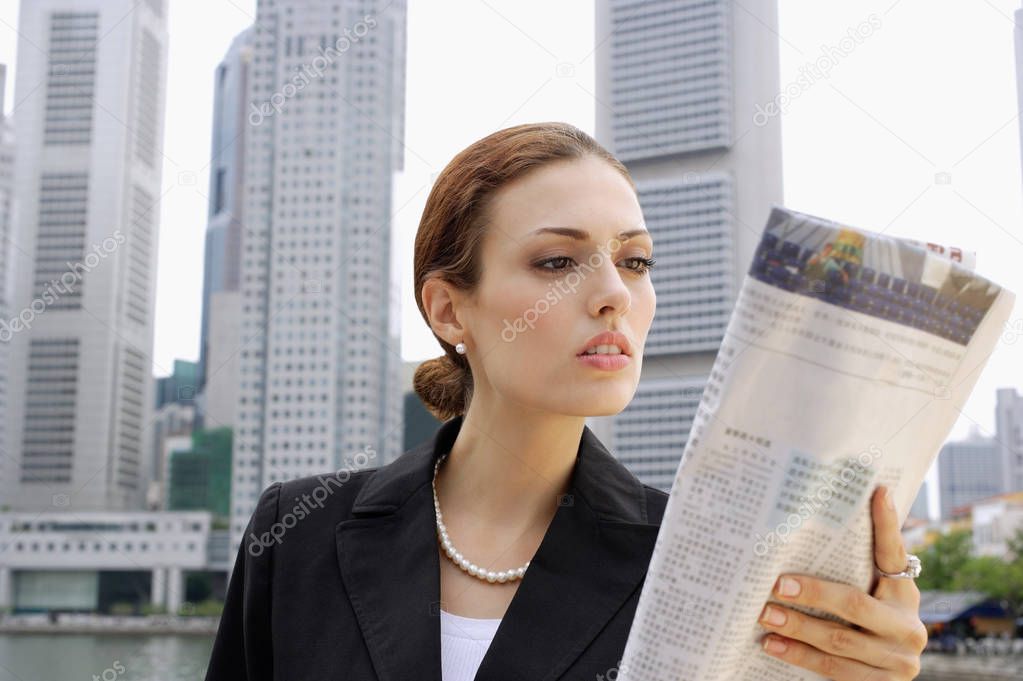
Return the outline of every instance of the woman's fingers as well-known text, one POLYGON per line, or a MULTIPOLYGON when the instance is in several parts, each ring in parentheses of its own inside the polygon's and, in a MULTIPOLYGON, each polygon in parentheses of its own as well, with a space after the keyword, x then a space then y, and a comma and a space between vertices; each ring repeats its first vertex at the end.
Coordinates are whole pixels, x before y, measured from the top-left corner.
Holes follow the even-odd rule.
POLYGON ((772 632, 807 643, 822 652, 842 657, 850 658, 881 669, 900 668, 908 671, 919 658, 910 646, 894 648, 889 640, 871 634, 853 629, 845 625, 811 616, 770 602, 761 614, 760 624, 772 632))
POLYGON ((904 636, 906 632, 903 612, 853 586, 805 575, 782 575, 775 584, 773 595, 783 602, 792 603, 820 609, 835 614, 849 622, 881 636, 904 636))
POLYGON ((800 641, 770 634, 764 637, 763 650, 769 654, 792 664, 815 672, 834 681, 863 681, 867 679, 913 679, 919 674, 919 657, 905 657, 894 660, 895 670, 889 672, 893 665, 881 669, 857 660, 827 653, 800 641))
MULTIPOLYGON (((902 537, 897 515, 889 490, 883 485, 876 489, 872 499, 871 507, 873 522, 875 563, 880 570, 887 572, 900 572, 907 567, 907 554, 902 537)), ((915 612, 919 609, 920 593, 913 579, 877 577, 878 581, 872 592, 875 597, 884 601, 896 601, 915 612)))

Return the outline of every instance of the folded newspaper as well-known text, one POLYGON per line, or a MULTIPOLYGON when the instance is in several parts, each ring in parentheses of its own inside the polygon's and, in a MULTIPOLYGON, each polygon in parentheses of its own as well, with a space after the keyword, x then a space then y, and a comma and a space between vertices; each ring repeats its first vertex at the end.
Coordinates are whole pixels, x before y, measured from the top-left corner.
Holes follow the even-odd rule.
MULTIPOLYGON (((786 681, 824 678, 761 652, 760 641, 766 630, 756 621, 781 573, 808 574, 869 590, 874 576, 870 494, 879 483, 889 485, 902 523, 925 477, 1000 336, 1014 304, 1015 294, 972 272, 974 254, 857 229, 774 205, 754 255, 702 397, 670 494, 619 671, 619 681, 786 681)), ((796 605, 806 613, 846 624, 838 615, 796 605)))

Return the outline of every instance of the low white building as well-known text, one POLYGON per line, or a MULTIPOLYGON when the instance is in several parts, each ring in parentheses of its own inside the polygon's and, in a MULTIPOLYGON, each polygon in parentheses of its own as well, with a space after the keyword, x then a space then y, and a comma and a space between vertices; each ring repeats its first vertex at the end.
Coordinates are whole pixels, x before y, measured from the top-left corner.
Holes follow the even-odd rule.
POLYGON ((906 520, 901 529, 901 533, 904 544, 910 551, 927 544, 929 535, 933 533, 935 528, 935 524, 928 520, 910 516, 906 520))
POLYGON ((1019 491, 995 496, 975 502, 971 506, 973 551, 976 556, 1004 557, 1008 549, 1007 543, 1019 529, 1023 529, 1023 491, 1019 491))
POLYGON ((102 573, 149 572, 149 599, 155 605, 164 605, 171 614, 177 612, 184 600, 184 571, 189 570, 202 571, 210 569, 211 514, 206 511, 172 512, 64 512, 0 514, 0 607, 24 610, 96 610, 100 597, 102 573))

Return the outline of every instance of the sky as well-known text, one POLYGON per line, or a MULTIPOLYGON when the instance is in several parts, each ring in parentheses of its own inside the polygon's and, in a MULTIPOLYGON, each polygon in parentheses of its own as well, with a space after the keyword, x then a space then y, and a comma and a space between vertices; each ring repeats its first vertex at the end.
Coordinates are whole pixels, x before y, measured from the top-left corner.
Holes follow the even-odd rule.
MULTIPOLYGON (((797 89, 782 113, 784 203, 787 207, 875 231, 976 250, 978 272, 1023 297, 1023 187, 1012 17, 1020 0, 900 0, 831 2, 780 0, 778 33, 782 90, 861 22, 872 22, 876 28, 845 55, 836 57, 827 77, 797 89)), ((441 351, 415 305, 411 283, 412 243, 432 177, 463 147, 497 129, 530 121, 565 120, 594 133, 594 9, 592 0, 450 0, 431 2, 409 1, 405 171, 396 178, 394 267, 402 285, 402 356, 411 361, 437 356, 441 351)), ((197 360, 214 70, 234 35, 253 22, 256 0, 170 0, 168 84, 163 185, 168 189, 161 206, 154 374, 169 375, 175 358, 197 360)), ((996 387, 1023 388, 1023 304, 1017 303, 1009 322, 1017 333, 1005 332, 950 435, 962 438, 973 428, 993 436, 996 387)), ((0 0, 0 62, 9 64, 6 111, 16 106, 13 78, 18 7, 16 0, 0 0)), ((739 0, 735 10, 757 14, 757 0, 739 0)))

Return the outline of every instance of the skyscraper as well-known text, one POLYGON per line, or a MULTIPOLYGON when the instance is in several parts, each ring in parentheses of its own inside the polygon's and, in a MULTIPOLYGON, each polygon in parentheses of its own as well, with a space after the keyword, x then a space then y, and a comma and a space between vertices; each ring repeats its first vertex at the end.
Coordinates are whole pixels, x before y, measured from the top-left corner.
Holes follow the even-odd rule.
MULTIPOLYGON (((1023 113, 1023 7, 1015 11, 1014 16, 1014 37, 1016 68, 1017 90, 1018 111, 1023 113)), ((1021 158, 1023 158, 1023 115, 1017 119, 1020 131, 1021 153, 1021 158)))
POLYGON ((978 429, 974 429, 966 440, 946 443, 941 449, 938 458, 939 503, 942 521, 949 519, 954 508, 1002 493, 1004 488, 1004 479, 1000 448, 996 440, 981 436, 978 429))
POLYGON ((261 491, 273 481, 384 464, 400 454, 402 397, 397 283, 391 271, 391 204, 393 173, 403 167, 403 152, 406 8, 404 1, 260 0, 253 32, 253 60, 249 78, 242 220, 240 383, 233 456, 232 503, 232 543, 237 547, 261 491))
POLYGON ((1004 476, 1002 491, 1007 492, 1023 491, 1023 397, 1013 388, 1001 388, 996 391, 996 439, 1000 449, 1004 476))
MULTIPOLYGON (((11 120, 4 115, 5 109, 4 105, 7 69, 5 64, 0 64, 0 320, 7 320, 10 316, 10 276, 12 272, 10 265, 13 250, 12 227, 14 196, 13 174, 14 170, 14 140, 11 120)), ((10 397, 8 384, 9 360, 9 331, 0 326, 0 415, 8 413, 10 397)), ((6 487, 6 480, 13 470, 12 463, 7 456, 0 456, 0 504, 4 503, 3 491, 6 487)), ((7 420, 0 417, 0 451, 9 453, 10 449, 7 439, 7 420)))
POLYGON ((21 3, 18 33, 15 187, 20 206, 14 228, 14 288, 9 322, 12 333, 8 442, 15 470, 8 476, 9 497, 17 510, 141 509, 148 463, 146 450, 152 390, 153 318, 158 235, 167 40, 164 0, 86 2, 67 0, 34 0, 21 3))
POLYGON ((929 484, 925 481, 922 485, 909 511, 908 515, 915 518, 926 520, 930 520, 929 501, 929 484))
POLYGON ((780 117, 754 115, 780 93, 776 1, 746 2, 741 10, 728 0, 596 0, 596 131, 598 140, 626 164, 636 182, 647 228, 652 233, 658 265, 651 273, 658 299, 656 314, 646 342, 641 380, 632 403, 619 415, 594 420, 595 429, 612 442, 615 453, 642 481, 667 491, 672 484, 695 413, 740 286, 772 203, 782 203, 780 117))
POLYGON ((233 426, 237 401, 238 375, 237 352, 240 340, 240 302, 241 222, 247 116, 247 89, 252 60, 253 29, 249 28, 236 36, 215 73, 214 104, 209 187, 208 222, 206 234, 199 364, 199 408, 196 415, 196 428, 233 426))

